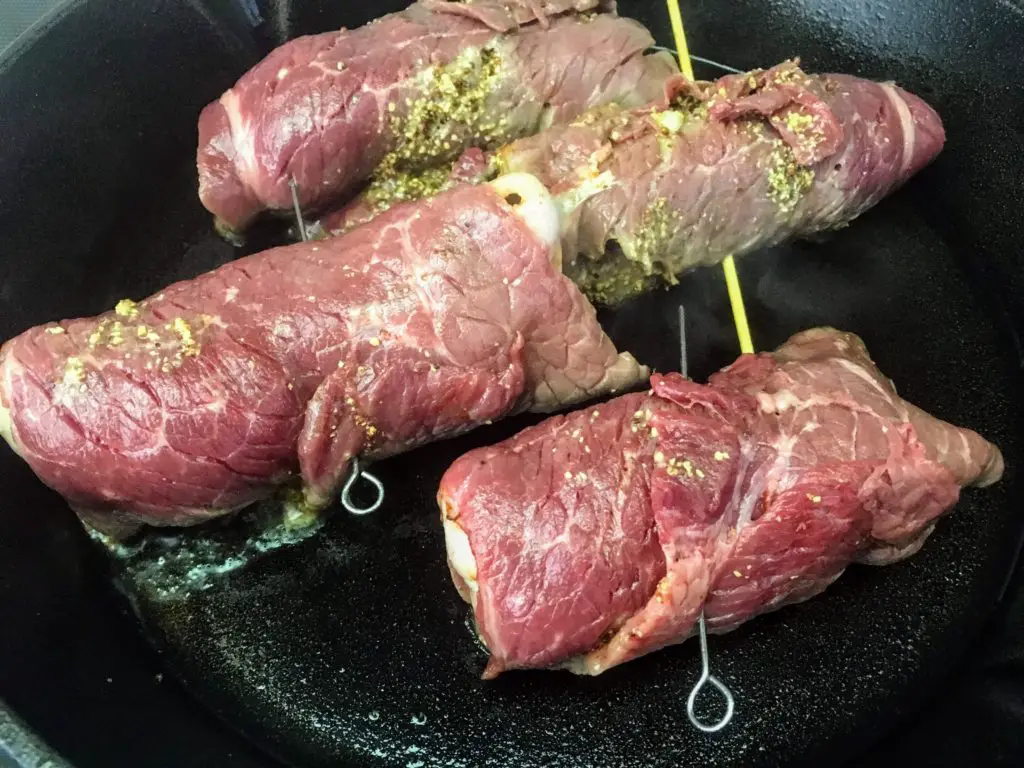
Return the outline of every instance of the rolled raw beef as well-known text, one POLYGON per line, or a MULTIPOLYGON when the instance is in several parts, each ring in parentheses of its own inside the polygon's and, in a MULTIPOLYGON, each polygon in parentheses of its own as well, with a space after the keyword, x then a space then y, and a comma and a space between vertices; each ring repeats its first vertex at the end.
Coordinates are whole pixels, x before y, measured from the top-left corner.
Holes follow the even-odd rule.
POLYGON ((491 185, 466 186, 427 200, 400 206, 347 236, 275 249, 241 259, 136 303, 127 299, 101 316, 47 324, 27 331, 0 347, 0 432, 46 484, 60 492, 87 521, 102 530, 120 531, 133 524, 186 525, 240 508, 298 475, 310 504, 323 504, 356 455, 381 458, 524 409, 543 411, 636 384, 648 373, 628 354, 619 354, 600 328, 592 307, 559 269, 557 211, 544 188, 532 176, 508 176, 491 185))
MULTIPOLYGON (((679 76, 669 79, 667 91, 656 105, 632 110, 613 105, 598 108, 575 120, 505 146, 485 159, 479 152, 465 154, 455 166, 445 184, 492 178, 502 172, 526 171, 535 175, 550 189, 562 209, 565 271, 593 302, 615 305, 662 282, 673 283, 684 271, 793 238, 843 226, 871 207, 931 161, 944 146, 942 120, 923 100, 895 86, 845 75, 807 75, 793 60, 772 68, 695 84, 679 76)), ((363 197, 321 219, 320 230, 335 234, 370 218, 380 207, 363 197)))
POLYGON ((431 169, 439 161, 450 161, 469 145, 494 147, 549 125, 576 117, 590 107, 613 102, 637 106, 656 98, 676 66, 667 53, 644 55, 654 39, 639 23, 616 16, 610 0, 468 0, 420 0, 401 12, 387 15, 363 27, 297 38, 276 49, 201 113, 199 124, 198 166, 200 198, 224 230, 241 230, 262 210, 292 210, 289 182, 295 180, 303 209, 314 209, 354 191, 372 175, 376 177, 370 193, 376 202, 407 199, 438 190, 445 174, 431 169))
POLYGON ((479 635, 492 653, 484 677, 491 678, 506 670, 560 666, 591 675, 689 637, 703 609, 711 632, 726 632, 757 615, 820 594, 853 561, 887 565, 915 553, 965 485, 985 486, 1001 478, 1004 463, 998 449, 973 432, 944 423, 901 399, 855 335, 817 328, 795 336, 774 353, 744 356, 701 386, 677 374, 652 376, 653 388, 539 424, 502 443, 465 454, 443 476, 439 495, 452 575, 462 596, 472 604, 479 635))
POLYGON ((614 107, 594 110, 570 125, 557 126, 537 136, 518 141, 498 152, 495 167, 502 172, 525 171, 536 174, 557 198, 566 218, 563 241, 567 273, 594 302, 615 305, 661 282, 673 283, 683 271, 787 240, 845 226, 915 174, 937 155, 945 142, 941 118, 923 100, 893 85, 838 74, 808 75, 793 60, 772 68, 695 84, 678 75, 670 81, 665 99, 659 106, 631 111, 614 107))

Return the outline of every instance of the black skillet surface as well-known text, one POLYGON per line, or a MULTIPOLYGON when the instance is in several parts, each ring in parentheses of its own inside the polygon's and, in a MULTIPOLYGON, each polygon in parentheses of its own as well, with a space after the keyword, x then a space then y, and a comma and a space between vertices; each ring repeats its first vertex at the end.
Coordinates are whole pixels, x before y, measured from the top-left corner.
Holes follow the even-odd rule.
MULTIPOLYGON (((951 139, 941 161, 903 192, 826 243, 800 244, 740 262, 757 346, 768 348, 809 324, 829 323, 862 333, 878 362, 909 398, 933 413, 976 428, 1001 445, 1012 469, 999 487, 969 494, 915 560, 885 570, 854 568, 825 596, 712 640, 716 670, 736 691, 740 705, 733 726, 715 737, 696 734, 685 719, 685 697, 698 672, 694 647, 666 651, 589 681, 558 673, 512 675, 488 685, 476 679, 483 660, 465 625, 466 612, 449 584, 431 496, 445 466, 468 447, 502 438, 525 423, 519 420, 378 465, 389 490, 387 505, 370 519, 335 515, 318 535, 216 578, 186 572, 192 593, 158 594, 136 566, 158 555, 156 539, 121 579, 170 667, 208 704, 261 745, 301 765, 632 765, 817 763, 853 753, 920 701, 959 656, 998 596, 1018 542, 1022 412, 1017 351, 1005 321, 1020 304, 994 305, 992 287, 1020 287, 1021 106, 1010 98, 1023 71, 1010 43, 1024 28, 1009 2, 962 8, 935 3, 861 3, 857 12, 807 0, 790 3, 691 3, 687 17, 693 51, 745 68, 801 52, 809 66, 893 77, 932 99, 945 116, 951 139), (970 51, 960 62, 950 56, 957 45, 970 51)), ((0 105, 19 104, 0 150, 0 294, 3 338, 46 318, 99 311, 124 294, 141 295, 234 255, 212 236, 195 198, 191 151, 197 110, 249 65, 256 49, 239 9, 228 2, 161 7, 157 16, 93 0, 78 5, 20 58, 0 66, 0 105)), ((145 689, 138 670, 146 664, 97 578, 98 562, 62 505, 6 452, 1 458, 9 497, 0 520, 1 601, 6 620, 0 693, 33 722, 91 716, 81 710, 116 695, 125 705, 125 732, 105 736, 135 742, 140 765, 248 765, 258 758, 202 754, 208 723, 185 722, 198 735, 191 760, 167 761, 138 725, 161 722, 161 684, 145 689), (39 673, 102 674, 97 658, 118 671, 108 684, 116 694, 84 695, 68 703, 29 690, 54 682, 39 673)), ((664 370, 675 366, 675 306, 688 306, 691 374, 702 377, 737 354, 720 273, 711 269, 605 319, 618 342, 664 370)), ((315 4, 264 8, 267 37, 360 22, 366 15, 315 4)), ((624 13, 637 15, 669 43, 661 2, 622 4, 624 13)), ((242 531, 217 528, 201 535, 228 552, 242 531)))

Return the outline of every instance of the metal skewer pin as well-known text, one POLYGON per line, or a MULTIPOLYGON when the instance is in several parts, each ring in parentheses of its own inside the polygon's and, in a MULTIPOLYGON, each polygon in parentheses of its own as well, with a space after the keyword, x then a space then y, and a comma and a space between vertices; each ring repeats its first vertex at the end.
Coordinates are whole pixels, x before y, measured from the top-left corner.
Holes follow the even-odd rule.
MULTIPOLYGON (((691 54, 689 59, 723 71, 728 73, 737 74, 742 74, 743 70, 738 69, 722 63, 706 58, 691 54)), ((671 53, 678 57, 679 53, 676 49, 658 45, 654 45, 650 47, 655 50, 671 53)))
MULTIPOLYGON (((385 496, 384 486, 379 478, 361 468, 359 458, 355 457, 351 462, 349 474, 343 486, 340 501, 346 511, 354 515, 365 515, 376 511, 383 503, 385 496), (358 505, 352 498, 352 492, 357 480, 363 480, 374 488, 376 492, 376 498, 367 506, 363 507, 358 505)), ((294 178, 290 178, 289 183, 295 219, 298 232, 302 241, 308 241, 309 237, 305 222, 303 218, 298 193, 298 186, 294 178)))
POLYGON ((355 457, 352 461, 349 475, 343 487, 341 495, 341 505, 352 515, 364 515, 374 512, 382 505, 385 495, 384 486, 380 479, 371 473, 361 470, 359 458, 355 457), (355 483, 360 479, 372 485, 376 490, 376 498, 368 507, 359 507, 351 498, 351 493, 355 483))
MULTIPOLYGON (((717 732, 727 726, 733 717, 735 706, 734 698, 729 688, 717 678, 711 675, 705 617, 703 609, 698 620, 698 630, 701 654, 702 670, 700 678, 691 690, 687 700, 687 714, 691 723, 701 731, 709 733, 717 732), (698 717, 695 710, 696 701, 702 690, 708 683, 714 686, 721 694, 724 699, 726 708, 724 714, 718 721, 708 724, 698 717)), ((679 305, 680 372, 688 377, 687 351, 684 307, 679 305)))
POLYGON ((289 178, 289 184, 295 219, 298 232, 301 240, 304 242, 309 239, 299 200, 298 191, 298 186, 294 178, 289 178))
MULTIPOLYGON (((733 717, 735 704, 731 692, 721 681, 711 675, 707 641, 706 618, 702 609, 698 624, 702 663, 702 674, 687 699, 687 714, 692 724, 703 732, 716 732, 725 727, 733 717), (726 711, 721 720, 709 725, 700 720, 695 713, 696 698, 708 681, 725 697, 726 711)), ((741 352, 746 353, 754 352, 739 279, 732 255, 723 260, 722 265, 741 352)), ((691 82, 695 79, 678 0, 666 0, 677 56, 682 74, 691 82)), ((686 375, 687 367, 685 324, 685 314, 681 305, 679 310, 682 372, 686 375)), ((727 70, 732 68, 707 60, 701 60, 708 64, 727 70)))

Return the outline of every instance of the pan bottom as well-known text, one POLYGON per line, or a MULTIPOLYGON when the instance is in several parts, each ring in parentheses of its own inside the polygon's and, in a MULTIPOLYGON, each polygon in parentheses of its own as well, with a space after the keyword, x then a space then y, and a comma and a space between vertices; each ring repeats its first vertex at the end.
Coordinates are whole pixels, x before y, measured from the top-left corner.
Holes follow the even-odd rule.
MULTIPOLYGON (((265 749, 298 766, 373 764, 405 766, 626 766, 643 754, 645 765, 769 765, 849 756, 931 689, 961 653, 998 595, 1020 526, 1010 501, 1020 454, 1021 405, 1013 399, 1014 374, 991 319, 972 294, 954 253, 928 225, 908 193, 901 193, 829 241, 788 245, 739 262, 756 344, 771 349, 797 330, 830 324, 862 335, 881 368, 896 381, 905 397, 939 416, 976 429, 1001 446, 1012 471, 991 490, 966 492, 955 512, 912 561, 884 569, 853 567, 824 597, 759 619, 726 636, 712 638, 716 672, 737 695, 737 714, 728 730, 702 735, 688 725, 684 701, 700 670, 694 643, 662 651, 590 680, 560 672, 510 674, 488 684, 478 679, 486 657, 467 629, 467 609, 449 583, 442 532, 432 500, 442 473, 461 452, 508 437, 530 421, 518 418, 375 466, 389 493, 383 509, 360 519, 333 510, 315 535, 284 541, 254 537, 254 518, 175 534, 148 533, 145 547, 117 563, 120 584, 140 615, 144 629, 177 675, 209 706, 265 749), (226 553, 237 567, 205 572, 173 554, 182 551, 226 553)), ((601 318, 616 342, 661 371, 675 368, 676 306, 686 305, 691 374, 699 380, 736 358, 737 348, 720 270, 707 269, 601 318)))

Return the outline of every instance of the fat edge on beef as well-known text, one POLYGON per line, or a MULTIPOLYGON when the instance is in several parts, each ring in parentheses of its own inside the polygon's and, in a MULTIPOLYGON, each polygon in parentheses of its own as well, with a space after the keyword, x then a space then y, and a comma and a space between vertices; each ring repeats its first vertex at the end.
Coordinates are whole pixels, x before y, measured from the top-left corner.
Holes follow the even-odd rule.
MULTIPOLYGON (((633 110, 614 105, 596 108, 575 120, 505 146, 488 157, 476 150, 466 153, 451 171, 451 183, 518 170, 535 174, 553 193, 562 211, 565 271, 592 301, 613 306, 660 283, 674 283, 682 272, 794 238, 841 227, 866 211, 928 164, 945 144, 941 118, 924 101, 896 86, 841 74, 811 75, 791 61, 769 68, 695 84, 679 76, 668 79, 664 96, 655 104, 633 110)), ((321 220, 320 229, 334 233, 371 217, 380 206, 360 198, 321 220)))
POLYGON ((644 55, 654 39, 639 23, 615 16, 614 3, 603 0, 558 0, 541 4, 527 0, 420 0, 402 12, 386 15, 362 27, 297 38, 276 49, 200 114, 197 159, 200 198, 225 230, 241 231, 263 209, 291 211, 290 180, 295 179, 303 209, 315 209, 355 190, 360 183, 376 175, 371 193, 380 199, 401 200, 440 188, 436 161, 449 161, 470 145, 493 147, 556 122, 568 120, 596 105, 619 102, 635 106, 653 100, 676 65, 667 53, 644 55))
POLYGON ((854 334, 816 328, 797 335, 772 354, 746 355, 701 386, 677 374, 653 375, 651 392, 629 395, 539 424, 500 444, 466 453, 444 475, 438 494, 452 574, 461 595, 472 604, 478 631, 491 654, 485 678, 510 669, 560 667, 591 675, 691 636, 702 609, 712 632, 729 631, 756 615, 818 595, 853 562, 888 564, 914 554, 966 485, 986 486, 1000 479, 1004 463, 998 450, 975 433, 940 421, 901 399, 854 334))
POLYGON ((35 327, 0 347, 0 432, 45 483, 63 495, 88 524, 117 536, 140 524, 187 525, 228 512, 268 495, 281 483, 299 480, 311 505, 321 505, 330 497, 354 455, 384 457, 524 409, 543 411, 635 385, 648 374, 629 354, 619 354, 598 324, 593 308, 561 271, 556 208, 542 185, 522 174, 484 186, 468 186, 400 207, 342 238, 278 248, 241 259, 138 302, 123 300, 111 313, 35 327))

